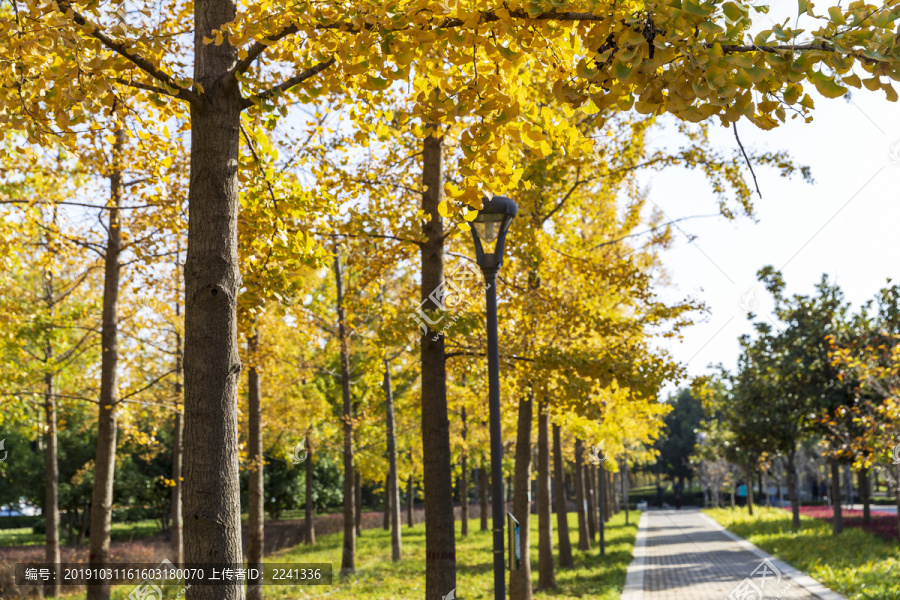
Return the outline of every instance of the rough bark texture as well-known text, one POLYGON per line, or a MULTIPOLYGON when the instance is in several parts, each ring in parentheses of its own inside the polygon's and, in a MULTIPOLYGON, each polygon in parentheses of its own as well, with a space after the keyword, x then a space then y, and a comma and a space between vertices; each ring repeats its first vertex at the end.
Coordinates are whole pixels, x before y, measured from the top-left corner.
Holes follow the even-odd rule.
MULTIPOLYGON (((235 0, 197 0, 194 4, 194 81, 203 87, 206 102, 191 104, 191 175, 189 195, 188 246, 185 267, 185 402, 184 461, 185 563, 226 563, 240 567, 242 558, 239 486, 237 389, 242 368, 238 351, 236 308, 241 281, 237 251, 239 136, 241 101, 238 85, 222 75, 236 63, 238 51, 227 39, 220 45, 203 43, 203 39, 236 17, 235 0)), ((193 585, 187 592, 187 600, 241 600, 244 596, 242 583, 223 585, 193 585)))
POLYGON ((401 523, 398 478, 398 460, 396 444, 395 419, 395 412, 392 391, 390 367, 389 362, 384 360, 384 389, 386 401, 386 414, 387 446, 389 465, 387 488, 390 509, 389 524, 391 532, 392 554, 392 561, 400 561, 402 557, 401 523))
MULTIPOLYGON (((57 405, 53 385, 53 374, 48 371, 45 375, 45 400, 44 404, 46 431, 44 435, 45 441, 45 505, 43 511, 46 526, 45 553, 45 561, 57 566, 60 562, 58 485, 59 481, 58 457, 57 416, 57 405)), ((61 574, 57 573, 57 579, 46 586, 45 591, 51 597, 59 596, 62 591, 58 581, 61 574)), ((52 356, 52 347, 48 342, 47 347, 47 359, 52 356)))
MULTIPOLYGON (((468 502, 469 498, 468 494, 469 486, 466 448, 462 450, 461 463, 460 498, 461 508, 461 535, 466 538, 468 534, 469 507, 468 502)), ((462 423, 462 438, 465 446, 467 436, 467 424, 465 407, 462 407, 461 415, 462 423)))
POLYGON ((355 514, 354 516, 356 535, 361 536, 361 517, 362 491, 361 472, 355 468, 354 472, 355 514))
POLYGON ((554 424, 552 428, 553 434, 554 465, 555 479, 555 502, 556 506, 559 553, 558 563, 561 568, 569 568, 574 566, 568 527, 565 491, 565 476, 563 468, 560 427, 554 424))
POLYGON ((831 460, 831 479, 832 491, 833 513, 833 534, 838 536, 843 530, 843 525, 840 474, 840 468, 837 460, 831 460))
POLYGON ((537 487, 538 503, 538 525, 539 571, 538 590, 544 590, 551 589, 556 587, 553 557, 551 488, 549 437, 549 415, 547 409, 546 402, 540 401, 538 411, 538 455, 537 459, 538 469, 537 487))
MULTIPOLYGON (((440 330, 440 321, 421 336, 421 384, 423 459, 423 483, 427 506, 425 517, 426 535, 426 573, 425 600, 440 600, 456 587, 455 531, 451 466, 450 431, 447 405, 444 336, 436 336, 440 330)), ((421 247, 421 297, 424 311, 434 310, 438 308, 428 296, 443 285, 444 234, 443 221, 438 210, 443 194, 442 137, 430 135, 424 139, 423 156, 423 180, 422 209, 424 213, 423 240, 421 247)))
POLYGON ((605 524, 607 520, 608 502, 606 488, 606 478, 607 471, 602 465, 598 465, 597 470, 599 508, 598 531, 599 535, 600 555, 605 555, 605 524))
POLYGON ((622 501, 624 505, 625 515, 625 522, 627 526, 629 523, 629 474, 627 456, 627 449, 626 449, 623 456, 623 466, 621 478, 622 484, 622 501))
POLYGON ((304 541, 306 545, 311 545, 315 544, 314 506, 313 501, 313 475, 312 452, 311 442, 308 431, 307 433, 306 443, 307 457, 305 463, 305 524, 306 528, 304 541))
MULTIPOLYGON (((175 399, 175 413, 173 437, 173 453, 172 478, 174 483, 170 498, 172 522, 171 527, 171 541, 172 561, 177 565, 183 565, 184 559, 182 484, 183 466, 183 434, 184 424, 182 388, 183 370, 183 354, 182 339, 179 327, 181 323, 176 323, 176 356, 174 389, 175 399)), ((177 298, 175 306, 176 321, 181 317, 181 299, 177 298)))
MULTIPOLYGON (((118 304, 121 245, 121 226, 117 207, 121 206, 122 178, 120 162, 125 140, 124 130, 117 130, 112 152, 114 164, 109 178, 112 204, 114 208, 109 210, 109 218, 106 250, 104 260, 104 282, 101 331, 101 366, 97 448, 94 466, 94 484, 92 496, 89 562, 92 566, 110 562, 110 538, 117 432, 116 396, 117 392, 118 334, 117 308, 118 304)), ((107 583, 87 587, 87 600, 110 600, 111 586, 107 583)))
POLYGON ((478 470, 479 488, 480 516, 480 531, 488 531, 488 514, 489 510, 488 505, 488 480, 487 471, 483 466, 478 470))
POLYGON ((415 495, 412 475, 409 475, 407 482, 407 523, 408 527, 413 527, 414 523, 414 497, 415 495))
MULTIPOLYGON (((258 344, 258 332, 254 331, 248 340, 248 357, 251 362, 248 372, 248 453, 249 470, 248 493, 248 530, 247 534, 248 544, 247 556, 248 568, 261 569, 263 561, 264 547, 264 478, 260 375, 256 363, 258 344)), ((248 587, 247 596, 248 600, 262 600, 264 596, 261 579, 248 579, 248 587)))
POLYGON ((340 360, 342 404, 343 445, 344 489, 343 524, 344 532, 342 556, 341 578, 355 571, 356 533, 355 527, 356 513, 356 504, 352 415, 350 384, 349 355, 343 304, 343 281, 340 255, 335 247, 334 270, 335 275, 339 341, 340 347, 340 360))
MULTIPOLYGON (((521 557, 520 568, 511 572, 509 579, 509 600, 531 600, 533 596, 532 586, 530 554, 530 514, 531 484, 531 433, 533 406, 533 393, 521 398, 518 407, 518 426, 515 456, 513 514, 520 526, 520 547, 521 557)), ((515 549, 510 547, 509 552, 513 553, 515 549)))
POLYGON ((578 549, 584 551, 589 550, 591 546, 587 524, 586 497, 584 480, 583 455, 584 449, 583 442, 578 438, 575 443, 575 478, 576 508, 579 536, 578 549))
POLYGON ((787 456, 787 481, 789 496, 789 500, 791 504, 792 516, 792 528, 796 531, 801 528, 801 524, 799 508, 799 498, 797 486, 796 467, 796 451, 790 450, 787 456))

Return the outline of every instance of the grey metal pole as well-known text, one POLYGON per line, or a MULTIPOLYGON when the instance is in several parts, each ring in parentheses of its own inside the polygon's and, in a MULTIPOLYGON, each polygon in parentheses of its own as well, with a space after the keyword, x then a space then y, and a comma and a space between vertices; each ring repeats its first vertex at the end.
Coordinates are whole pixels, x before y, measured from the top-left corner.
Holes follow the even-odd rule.
POLYGON ((486 268, 484 272, 486 284, 486 306, 487 348, 489 391, 490 453, 491 467, 493 539, 494 565, 494 600, 505 600, 504 528, 505 508, 502 503, 503 495, 501 420, 500 415, 499 362, 498 327, 496 285, 497 268, 490 269, 486 268))

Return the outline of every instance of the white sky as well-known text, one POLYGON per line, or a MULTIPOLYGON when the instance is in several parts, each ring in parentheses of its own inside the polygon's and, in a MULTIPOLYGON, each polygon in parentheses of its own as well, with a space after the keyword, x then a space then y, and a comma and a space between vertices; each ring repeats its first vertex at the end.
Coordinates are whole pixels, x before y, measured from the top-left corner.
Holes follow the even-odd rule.
MULTIPOLYGON (((767 292, 755 280, 756 271, 768 263, 783 271, 788 293, 810 293, 824 272, 837 282, 854 307, 873 297, 888 277, 900 280, 900 241, 896 232, 900 222, 900 118, 900 105, 885 101, 883 91, 852 90, 852 99, 828 100, 812 92, 816 106, 813 123, 805 124, 799 118, 771 131, 761 131, 748 122, 738 126, 741 139, 747 150, 789 150, 797 164, 810 165, 816 184, 808 185, 799 178, 782 180, 774 169, 756 168, 763 197, 755 200, 758 223, 746 217, 730 222, 724 219, 697 219, 678 224, 685 234, 676 231, 677 241, 663 258, 673 284, 664 297, 689 295, 708 304, 709 313, 685 333, 683 341, 667 346, 679 362, 686 363, 689 377, 708 372, 708 365, 720 362, 732 369, 736 364, 739 335, 753 331, 740 302, 755 286, 756 314, 768 315, 772 304, 767 292), (697 236, 691 244, 686 236, 697 236)), ((649 198, 671 218, 716 212, 716 201, 700 174, 671 170, 646 178, 652 187, 649 198)), ((717 144, 732 148, 736 146, 731 130, 717 127, 714 133, 717 144)))

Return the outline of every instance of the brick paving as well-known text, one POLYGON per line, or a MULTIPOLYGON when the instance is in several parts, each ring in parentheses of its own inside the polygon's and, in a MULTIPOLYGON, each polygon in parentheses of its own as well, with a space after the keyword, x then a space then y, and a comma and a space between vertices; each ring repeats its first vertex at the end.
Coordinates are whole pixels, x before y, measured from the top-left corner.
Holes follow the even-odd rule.
POLYGON ((813 580, 725 531, 713 521, 695 509, 675 510, 651 510, 643 513, 635 551, 635 559, 630 568, 623 600, 840 600, 844 598, 821 586, 813 580))

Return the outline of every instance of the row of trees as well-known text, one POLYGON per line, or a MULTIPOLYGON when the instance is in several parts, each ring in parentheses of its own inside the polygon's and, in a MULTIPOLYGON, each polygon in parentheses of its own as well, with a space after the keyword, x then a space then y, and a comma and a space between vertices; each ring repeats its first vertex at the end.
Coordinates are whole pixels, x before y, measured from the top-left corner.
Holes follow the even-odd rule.
MULTIPOLYGON (((333 436, 340 440, 345 486, 345 573, 354 569, 353 481, 367 469, 355 455, 373 441, 381 393, 389 416, 391 369, 420 373, 396 416, 418 423, 423 489, 428 500, 425 596, 435 600, 456 587, 452 495, 455 436, 449 417, 455 411, 481 419, 478 309, 455 315, 446 336, 445 259, 468 252, 464 234, 485 193, 513 192, 522 207, 504 276, 505 427, 517 429, 516 480, 527 478, 533 401, 580 439, 607 437, 609 451, 653 438, 658 425, 655 391, 678 367, 653 348, 652 337, 675 334, 687 321, 690 303, 663 304, 652 293, 666 228, 641 229, 643 204, 633 178, 639 168, 684 164, 705 170, 730 214, 730 183, 739 204, 750 208, 738 161, 708 151, 702 126, 689 129, 686 149, 672 154, 652 154, 642 141, 652 116, 667 112, 694 123, 716 115, 727 125, 743 117, 766 129, 813 108, 804 81, 829 98, 863 85, 895 99, 898 7, 856 4, 817 16, 811 3, 801 6, 814 28, 774 27, 749 38, 745 6, 670 0, 636 8, 626 2, 487 6, 463 3, 240 4, 232 0, 104 5, 66 2, 15 1, 0 8, 0 87, 0 122, 6 126, 4 199, 10 203, 2 238, 11 305, 22 283, 37 276, 40 301, 10 307, 9 322, 35 328, 32 338, 9 337, 8 361, 35 361, 9 388, 18 424, 34 403, 41 405, 47 461, 48 560, 58 559, 56 478, 58 403, 65 399, 97 403, 90 527, 91 562, 107 562, 118 441, 141 417, 128 404, 174 412, 172 494, 183 497, 185 561, 237 563, 241 558, 239 476, 242 458, 250 472, 248 560, 261 561, 265 443, 280 424, 317 448, 333 436), (123 279, 158 301, 144 323, 119 311, 123 279), (302 374, 324 370, 337 375, 320 391, 302 374), (248 392, 245 411, 237 393, 245 369, 248 392), (408 320, 409 311, 419 316, 418 349, 408 320)), ((243 598, 238 585, 190 588, 189 600, 243 598)), ((385 428, 387 465, 405 449, 389 432, 403 430, 403 422, 385 428)), ((757 160, 793 170, 782 155, 764 155, 757 160)), ((93 585, 89 600, 106 600, 110 590, 93 585)), ((389 490, 397 490, 398 468, 388 468, 389 490)), ((174 528, 182 522, 176 499, 174 528)))
MULTIPOLYGON (((842 487, 841 464, 856 471, 860 493, 868 520, 872 473, 892 490, 900 507, 900 423, 898 373, 900 351, 900 287, 890 284, 854 313, 838 287, 823 276, 814 294, 789 296, 784 293, 785 283, 779 272, 766 266, 758 274, 775 301, 774 318, 756 321, 756 335, 741 337, 742 351, 736 373, 727 372, 696 382, 706 409, 698 458, 705 459, 708 473, 727 470, 727 463, 738 465, 750 483, 761 473, 769 472, 782 459, 794 527, 800 528, 799 509, 802 500, 799 486, 800 456, 808 463, 822 457, 830 469, 830 494, 834 507, 833 531, 839 534, 843 528, 841 509, 842 487)), ((748 504, 753 503, 751 484, 748 504)))

